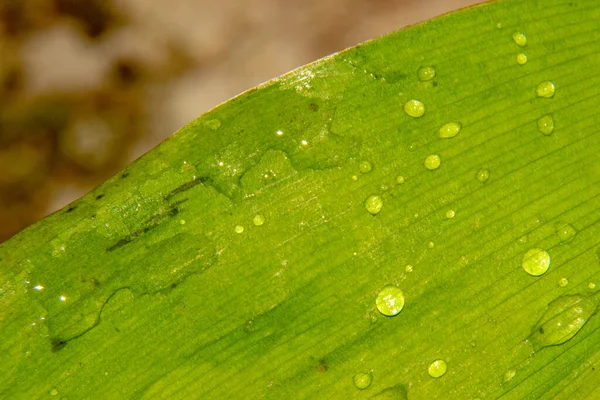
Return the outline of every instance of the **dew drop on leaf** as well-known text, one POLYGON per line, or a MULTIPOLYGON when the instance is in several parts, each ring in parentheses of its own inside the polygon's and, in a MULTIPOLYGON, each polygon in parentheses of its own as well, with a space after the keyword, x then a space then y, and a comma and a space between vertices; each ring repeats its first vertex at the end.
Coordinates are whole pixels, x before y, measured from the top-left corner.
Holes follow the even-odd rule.
POLYGON ((567 243, 571 242, 576 235, 577 232, 570 224, 562 222, 559 222, 556 226, 556 233, 559 238, 561 243, 567 243))
POLYGON ((357 373, 353 378, 354 385, 358 388, 358 389, 363 390, 367 388, 371 385, 372 379, 372 375, 369 373, 357 373))
POLYGON ((240 225, 236 225, 238 226, 235 226, 234 231, 235 229, 235 232, 240 234, 244 232, 244 227, 240 225))
POLYGON ((436 76, 436 73, 434 68, 430 66, 423 66, 417 71, 418 79, 421 81, 428 81, 432 79, 436 76))
POLYGON ((548 269, 550 265, 550 256, 544 249, 535 248, 531 249, 524 254, 522 260, 522 267, 529 275, 536 276, 540 276, 544 274, 548 269))
POLYGON ((399 184, 403 184, 405 181, 404 177, 402 176, 397 176, 396 181, 399 184))
POLYGON ((559 287, 566 287, 568 284, 568 279, 564 277, 560 279, 557 284, 558 284, 559 287))
POLYGON ((516 371, 514 370, 510 370, 506 372, 503 377, 503 381, 504 383, 508 382, 513 379, 516 374, 516 371))
POLYGON ((425 111, 425 109, 424 105, 421 101, 412 99, 406 103, 405 103, 404 107, 403 107, 406 114, 414 118, 418 118, 424 115, 425 111))
POLYGON ((378 294, 376 300, 376 306, 380 313, 386 316, 390 317, 395 316, 401 312, 405 303, 405 298, 403 292, 398 287, 389 285, 384 287, 378 294))
POLYGON ((373 167, 371 163, 368 161, 361 161, 359 164, 359 169, 362 174, 367 173, 371 171, 373 167))
POLYGON ((441 161, 439 155, 430 155, 425 158, 424 166, 429 170, 434 170, 440 167, 441 161))
POLYGON ((365 200, 364 205, 367 211, 373 215, 377 214, 382 210, 383 206, 383 199, 379 196, 375 195, 371 195, 365 200))
POLYGON ((551 98, 554 96, 555 92, 555 87, 553 83, 549 81, 544 81, 539 84, 536 90, 536 93, 538 97, 547 98, 551 98))
POLYGON ((257 214, 253 219, 253 223, 255 226, 259 226, 263 225, 265 221, 265 217, 263 215, 259 214, 257 214))
POLYGON ((479 169, 481 170, 477 171, 476 176, 477 180, 478 180, 483 183, 484 182, 486 182, 489 178, 489 174, 490 176, 489 170, 485 169, 479 169))
POLYGON ((433 378, 439 378, 443 376, 447 371, 447 365, 445 361, 443 360, 438 359, 433 362, 429 365, 428 370, 429 375, 433 378))
POLYGON ((553 117, 549 115, 546 115, 538 119, 537 123, 538 129, 541 133, 547 136, 551 135, 554 129, 554 124, 553 117))
POLYGON ((518 32, 514 32, 516 33, 513 33, 512 37, 514 41, 518 46, 523 47, 527 45, 527 40, 526 36, 522 33, 518 32))
POLYGON ((587 295, 577 294, 562 296, 551 302, 541 319, 534 327, 531 334, 528 339, 532 344, 536 352, 545 347, 563 344, 568 341, 576 335, 596 312, 598 303, 594 295, 587 295))
POLYGON ((455 214, 455 211, 453 210, 448 210, 445 215, 447 216, 445 217, 449 219, 454 218, 455 214))
POLYGON ((528 60, 527 56, 523 53, 521 53, 516 56, 516 61, 518 65, 522 65, 521 66, 526 64, 528 60))
POLYGON ((439 134, 440 138, 452 138, 456 136, 460 131, 462 127, 462 125, 458 122, 451 122, 442 126, 439 130, 439 134))

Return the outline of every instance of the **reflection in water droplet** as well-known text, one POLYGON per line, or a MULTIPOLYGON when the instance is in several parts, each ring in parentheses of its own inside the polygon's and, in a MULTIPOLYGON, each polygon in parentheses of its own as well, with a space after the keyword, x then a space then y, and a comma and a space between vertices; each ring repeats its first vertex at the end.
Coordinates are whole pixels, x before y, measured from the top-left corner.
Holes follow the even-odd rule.
POLYGON ((244 232, 244 227, 240 225, 237 225, 234 230, 235 230, 235 232, 240 234, 244 232))
POLYGON ((451 122, 442 126, 439 130, 439 134, 440 138, 452 138, 456 136, 460 131, 462 127, 462 125, 458 122, 451 122))
POLYGON ((503 377, 503 381, 504 383, 508 382, 513 379, 516 374, 516 371, 514 370, 510 370, 506 372, 503 377))
POLYGON ((532 332, 528 339, 532 344, 536 352, 545 347, 563 344, 575 336, 596 312, 598 303, 595 295, 586 295, 577 294, 561 296, 550 303, 546 311, 540 320, 532 330, 532 332))
POLYGON ((541 117, 537 122, 538 130, 543 134, 547 136, 551 135, 554 129, 554 124, 553 117, 549 115, 548 115, 541 117))
POLYGON ((596 285, 595 283, 591 282, 588 284, 588 288, 591 289, 595 289, 596 285))
POLYGON ((481 170, 477 171, 476 176, 477 180, 478 180, 483 183, 484 182, 486 182, 489 178, 489 174, 490 176, 489 170, 485 169, 479 169, 481 170))
POLYGON ((435 245, 435 243, 431 241, 429 242, 428 243, 428 248, 433 248, 435 245))
POLYGON ((550 256, 544 249, 535 248, 531 249, 524 254, 522 260, 522 268, 529 274, 533 276, 539 276, 544 274, 548 269, 550 265, 550 256))
POLYGON ((354 385, 358 388, 358 389, 363 390, 369 387, 372 381, 372 375, 369 373, 357 373, 353 378, 354 385))
POLYGON ((263 215, 257 214, 253 219, 253 223, 255 226, 259 226, 263 225, 265 221, 265 217, 263 215))
POLYGON ((389 285, 383 288, 378 294, 376 300, 376 306, 380 313, 386 316, 394 316, 400 313, 403 308, 405 302, 405 298, 403 293, 398 287, 389 285))
POLYGON ((518 65, 522 65, 521 66, 526 64, 528 60, 527 56, 523 53, 521 53, 516 56, 516 61, 518 65))
POLYGON ((559 222, 556 226, 556 233, 559 238, 561 243, 567 243, 571 242, 576 235, 577 232, 570 224, 562 222, 559 222))
POLYGON ((439 378, 443 376, 447 371, 447 365, 445 361, 443 360, 434 360, 436 361, 432 362, 428 368, 428 372, 431 377, 435 378, 439 378))
POLYGON ((276 133, 277 136, 282 136, 283 134, 284 133, 280 130, 277 130, 276 133))
POLYGON ((569 283, 567 278, 564 277, 562 278, 558 281, 558 286, 561 287, 566 287, 568 284, 569 283))
POLYGON ((359 169, 361 173, 367 173, 371 171, 372 169, 372 164, 368 161, 361 161, 359 164, 359 169))
POLYGON ((437 155, 430 155, 425 158, 424 166, 429 170, 433 170, 437 169, 440 165, 441 164, 441 160, 439 156, 437 155))
POLYGON ((417 73, 417 74, 420 81, 428 81, 434 78, 436 74, 435 70, 433 67, 429 66, 425 66, 420 68, 419 69, 417 73))
POLYGON ((424 105, 421 101, 413 99, 404 104, 404 110, 406 114, 414 118, 418 118, 424 115, 425 110, 424 105))
POLYGON ((376 195, 371 195, 365 200, 364 205, 367 211, 373 215, 375 215, 379 213, 382 209, 383 205, 383 201, 381 197, 376 195))
POLYGON ((526 37, 523 33, 518 32, 514 32, 516 33, 513 33, 512 37, 514 41, 518 46, 522 47, 526 46, 527 42, 527 38, 526 37))
POLYGON ((413 271, 413 266, 411 265, 406 265, 405 267, 405 271, 408 272, 408 273, 413 271))
POLYGON ((399 184, 403 184, 405 181, 405 180, 403 176, 399 176, 396 178, 396 182, 399 184))
POLYGON ((454 218, 455 214, 455 211, 453 210, 448 210, 445 215, 447 216, 445 217, 449 219, 454 218))
POLYGON ((538 97, 547 98, 551 98, 554 96, 555 92, 555 87, 553 83, 549 81, 544 81, 538 85, 537 90, 536 88, 536 93, 538 97))

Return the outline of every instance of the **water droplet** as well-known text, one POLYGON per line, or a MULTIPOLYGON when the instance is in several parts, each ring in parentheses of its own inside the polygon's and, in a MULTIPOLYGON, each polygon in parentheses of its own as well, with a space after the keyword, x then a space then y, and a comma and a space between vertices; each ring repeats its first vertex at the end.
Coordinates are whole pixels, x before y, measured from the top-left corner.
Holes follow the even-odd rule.
POLYGON ((540 320, 533 329, 529 339, 533 346, 535 351, 537 351, 545 347, 563 344, 575 336, 595 313, 598 305, 594 295, 585 296, 580 294, 561 296, 550 303, 546 311, 540 320))
POLYGON ((383 184, 380 186, 380 190, 385 192, 385 191, 389 190, 389 186, 385 184, 383 184))
POLYGON ((354 181, 357 181, 358 180, 358 176, 356 175, 354 175, 350 178, 354 181))
POLYGON ((528 242, 528 236, 526 235, 521 236, 517 241, 520 244, 524 244, 528 242))
POLYGON ((538 129, 541 133, 547 136, 551 135, 554 129, 554 124, 553 117, 549 115, 547 115, 538 119, 537 123, 538 129))
POLYGON ((516 61, 518 65, 522 65, 521 66, 526 64, 528 60, 527 56, 523 53, 521 53, 516 56, 516 61))
POLYGON ((476 176, 477 180, 478 180, 483 183, 484 182, 486 182, 489 178, 489 174, 490 176, 489 170, 485 169, 479 169, 481 170, 477 171, 476 176))
POLYGON ((56 388, 52 388, 49 393, 52 396, 56 396, 60 393, 59 392, 56 388))
POLYGON ((435 243, 431 241, 429 242, 428 243, 428 248, 433 248, 435 245, 435 243))
POLYGON ((372 168, 372 164, 368 161, 361 161, 359 164, 359 169, 362 174, 367 173, 371 171, 373 167, 372 168))
POLYGON ((40 291, 44 289, 44 286, 37 284, 39 285, 34 286, 34 289, 38 291, 40 291))
POLYGON ((263 225, 265 221, 265 217, 263 215, 259 214, 257 214, 253 219, 253 223, 255 226, 259 226, 263 225))
POLYGON ((404 109, 405 113, 412 117, 417 118, 418 118, 424 115, 425 110, 424 105, 421 101, 412 99, 406 103, 405 102, 404 109))
POLYGON ((376 300, 376 306, 380 313, 386 316, 392 317, 400 313, 403 308, 405 302, 405 298, 403 293, 398 287, 389 285, 383 288, 378 294, 376 300))
POLYGON ((61 302, 65 302, 67 299, 67 297, 63 295, 62 294, 59 298, 59 299, 61 302))
POLYGON ((237 225, 234 230, 235 230, 235 232, 240 234, 244 232, 244 227, 240 225, 237 225))
POLYGON ((595 283, 591 282, 588 284, 588 288, 592 290, 595 289, 596 285, 595 283))
POLYGON ((428 368, 428 372, 431 377, 435 378, 439 378, 443 376, 447 371, 447 365, 445 361, 444 360, 440 360, 438 359, 431 363, 429 367, 428 368))
POLYGON ((445 215, 447 216, 445 217, 449 219, 454 218, 455 214, 455 211, 453 210, 448 210, 445 215))
POLYGON ((182 219, 178 222, 182 225, 185 225, 186 223, 186 221, 182 219))
POLYGON ((282 136, 283 134, 284 133, 280 130, 277 130, 276 133, 277 136, 282 136))
POLYGON ((568 279, 564 277, 562 278, 558 281, 558 286, 561 287, 566 287, 568 284, 568 279))
POLYGON ((570 224, 562 222, 559 222, 556 226, 556 233, 559 238, 561 243, 568 243, 572 241, 575 236, 577 232, 570 224))
POLYGON ((358 389, 363 390, 367 388, 371 385, 372 379, 372 375, 369 373, 357 373, 353 378, 354 385, 358 388, 358 389))
POLYGON ((514 41, 518 46, 522 47, 526 46, 527 42, 527 38, 526 37, 523 33, 518 32, 514 32, 516 33, 513 33, 512 37, 514 41))
POLYGON ((554 96, 555 92, 555 87, 553 83, 549 81, 544 81, 539 84, 536 90, 536 93, 538 97, 548 98, 552 98, 554 96))
POLYGON ((407 265, 405 266, 405 270, 408 274, 409 273, 413 271, 413 266, 411 265, 407 265))
POLYGON ((513 379, 516 374, 516 371, 514 370, 510 370, 506 372, 503 377, 503 381, 504 383, 508 382, 513 379))
POLYGON ((365 200, 364 205, 367 211, 373 215, 375 215, 379 213, 382 209, 383 205, 383 201, 381 197, 376 195, 371 195, 365 200))
POLYGON ((436 76, 436 73, 434 68, 430 66, 424 66, 420 68, 419 69, 417 73, 417 74, 420 81, 428 81, 432 79, 436 76))
POLYGON ((524 254, 522 260, 522 268, 529 274, 533 276, 539 276, 544 274, 548 269, 550 265, 550 256, 544 249, 535 248, 531 249, 524 254))
POLYGON ((437 155, 430 155, 425 158, 425 160, 424 164, 426 168, 430 170, 434 170, 438 168, 441 164, 441 160, 439 156, 437 155))
POLYGON ((399 176, 396 178, 396 182, 399 184, 403 184, 405 181, 405 180, 403 176, 399 176))
POLYGON ((442 126, 439 130, 439 134, 440 138, 452 138, 456 136, 460 131, 462 127, 462 125, 458 122, 451 122, 442 126))

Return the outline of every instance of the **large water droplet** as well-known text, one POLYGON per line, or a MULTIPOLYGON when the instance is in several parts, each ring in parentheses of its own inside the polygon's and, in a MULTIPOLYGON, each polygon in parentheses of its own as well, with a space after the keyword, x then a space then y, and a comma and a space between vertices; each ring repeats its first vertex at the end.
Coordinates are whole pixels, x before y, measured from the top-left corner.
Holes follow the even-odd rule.
POLYGON ((522 260, 522 268, 529 274, 533 276, 539 276, 544 274, 548 269, 550 265, 550 256, 544 249, 535 248, 531 249, 524 254, 522 260))
POLYGON ((547 136, 551 135, 554 129, 554 124, 553 117, 549 115, 547 115, 538 119, 537 123, 538 129, 541 133, 547 136))
POLYGON ((424 105, 421 101, 413 99, 404 104, 404 110, 406 114, 414 118, 418 118, 424 115, 425 111, 425 109, 424 105))
POLYGON ((559 222, 556 226, 556 233, 562 243, 567 243, 572 241, 575 236, 577 232, 570 224, 563 222, 559 222))
POLYGON ((376 300, 376 306, 380 313, 389 317, 394 316, 400 313, 405 303, 405 298, 403 293, 398 287, 389 285, 383 288, 378 294, 376 300))
POLYGON ((536 93, 538 97, 547 98, 551 98, 554 96, 555 92, 555 87, 553 83, 549 81, 544 81, 539 84, 536 90, 536 93))
POLYGON ((452 138, 456 136, 460 131, 462 126, 459 122, 451 122, 442 126, 439 130, 439 134, 440 138, 452 138))
POLYGON ((363 390, 367 388, 371 385, 372 381, 372 375, 369 373, 357 373, 353 378, 354 385, 358 388, 358 389, 363 390))
POLYGON ((376 195, 371 195, 365 200, 364 205, 367 211, 373 215, 377 214, 382 210, 383 206, 383 201, 381 197, 376 195))
POLYGON ((578 295, 568 295, 562 296, 551 302, 543 316, 533 329, 531 334, 528 338, 534 347, 534 350, 537 351, 545 347, 563 344, 575 336, 595 313, 597 309, 598 303, 594 295, 578 295))
POLYGON ((240 225, 236 225, 234 229, 236 233, 240 234, 244 232, 244 227, 240 225))
POLYGON ((371 163, 368 161, 361 161, 359 164, 359 169, 362 174, 367 173, 371 171, 373 167, 371 163))
POLYGON ((512 37, 514 41, 518 46, 522 47, 526 46, 527 42, 527 38, 526 37, 523 33, 518 32, 514 32, 516 33, 513 33, 512 37))
POLYGON ((431 377, 435 378, 439 378, 443 376, 447 371, 447 365, 445 361, 440 359, 438 359, 431 363, 429 367, 428 368, 428 372, 431 377))
POLYGON ((486 182, 489 178, 489 174, 490 176, 489 170, 485 169, 479 169, 481 170, 477 171, 476 176, 477 180, 478 180, 483 183, 484 182, 486 182))
POLYGON ((429 66, 424 66, 420 68, 419 69, 417 73, 417 74, 420 81, 428 81, 434 78, 436 74, 435 70, 433 67, 429 66))
POLYGON ((441 161, 440 157, 437 155, 430 155, 425 158, 424 164, 425 166, 428 170, 434 170, 440 167, 441 161))
POLYGON ((516 56, 516 61, 518 65, 522 65, 521 66, 526 64, 528 60, 527 56, 523 53, 521 53, 516 56))
POLYGON ((265 221, 265 217, 263 215, 259 214, 253 218, 253 223, 255 226, 259 226, 263 225, 265 221))

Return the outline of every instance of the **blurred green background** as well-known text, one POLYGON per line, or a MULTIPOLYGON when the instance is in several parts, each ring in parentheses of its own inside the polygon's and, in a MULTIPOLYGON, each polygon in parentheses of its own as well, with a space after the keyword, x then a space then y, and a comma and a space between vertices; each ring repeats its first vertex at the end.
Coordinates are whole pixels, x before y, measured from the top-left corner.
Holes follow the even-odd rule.
POLYGON ((0 0, 0 242, 34 222, 83 195, 195 117, 249 88, 323 56, 414 23, 478 2, 474 0, 309 0, 298 2, 283 0, 63 0, 0 0))

